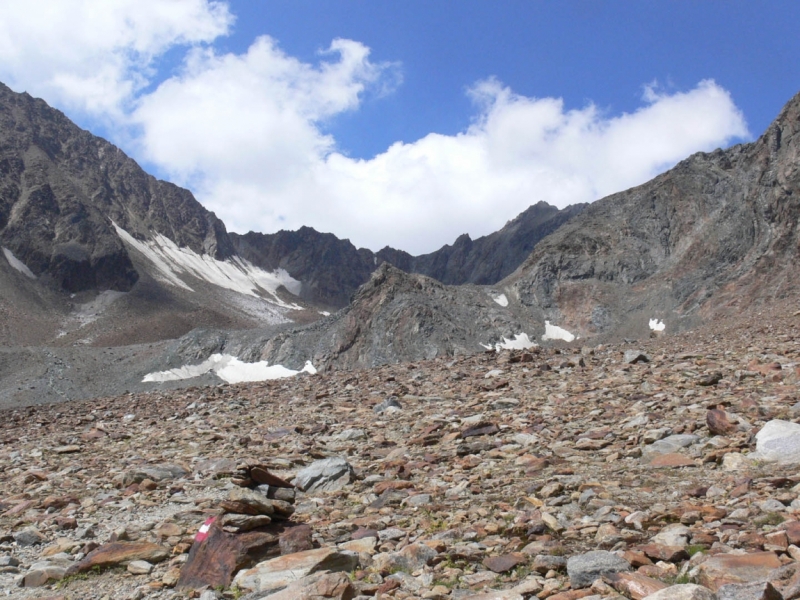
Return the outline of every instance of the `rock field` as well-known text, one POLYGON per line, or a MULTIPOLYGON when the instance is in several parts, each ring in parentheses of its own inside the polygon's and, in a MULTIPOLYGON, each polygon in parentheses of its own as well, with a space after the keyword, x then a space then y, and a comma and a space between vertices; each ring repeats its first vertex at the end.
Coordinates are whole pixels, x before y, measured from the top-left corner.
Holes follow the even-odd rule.
POLYGON ((564 345, 323 374, 255 384, 209 386, 2 411, 0 431, 0 597, 53 599, 232 598, 310 599, 403 598, 496 600, 605 598, 721 600, 796 600, 800 595, 800 424, 800 312, 790 306, 723 322, 692 332, 602 346, 564 345))

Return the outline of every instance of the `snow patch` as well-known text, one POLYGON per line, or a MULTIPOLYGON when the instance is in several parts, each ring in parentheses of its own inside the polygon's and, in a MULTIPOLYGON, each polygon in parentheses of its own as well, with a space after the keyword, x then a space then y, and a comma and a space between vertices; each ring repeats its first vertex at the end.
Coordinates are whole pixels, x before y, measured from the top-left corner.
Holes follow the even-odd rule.
POLYGON ((498 304, 503 307, 507 307, 509 303, 507 298, 505 294, 499 294, 501 295, 492 296, 492 299, 498 304))
POLYGON ((331 313, 327 311, 318 311, 319 313, 320 314, 326 317, 329 316, 330 316, 331 313))
POLYGON ((663 331, 665 328, 665 324, 657 319, 650 319, 649 324, 649 328, 654 331, 663 331))
POLYGON ((37 278, 35 274, 21 261, 15 257, 13 253, 7 248, 3 247, 2 250, 5 257, 10 266, 21 273, 29 278, 33 279, 37 278))
POLYGON ((545 333, 542 337, 542 341, 553 340, 562 340, 567 342, 571 342, 576 338, 573 334, 559 326, 551 325, 549 321, 545 321, 545 333))
POLYGON ((277 295, 277 290, 281 285, 295 295, 300 294, 301 282, 293 278, 283 269, 279 269, 272 273, 263 270, 238 256, 221 261, 205 254, 201 255, 188 248, 180 248, 170 239, 160 234, 156 233, 152 239, 145 241, 137 240, 127 232, 112 222, 120 238, 141 253, 157 268, 160 279, 166 283, 194 292, 192 288, 179 278, 178 274, 188 274, 223 288, 229 289, 245 295, 260 297, 259 292, 265 292, 272 296, 272 302, 284 308, 299 310, 300 306, 283 302, 277 295))
POLYGON ((490 350, 494 347, 495 351, 499 352, 504 349, 511 350, 515 349, 524 350, 532 348, 537 346, 537 344, 531 340, 527 334, 523 332, 524 333, 516 334, 513 340, 504 337, 502 342, 497 343, 493 346, 490 344, 479 344, 486 349, 490 350))
POLYGON ((233 383, 252 382, 291 377, 303 372, 311 374, 317 373, 311 362, 307 361, 303 369, 297 371, 278 365, 269 366, 267 360, 254 363, 246 363, 231 355, 214 354, 198 365, 189 365, 165 371, 150 373, 143 378, 142 382, 161 382, 181 380, 200 376, 213 371, 219 377, 227 383, 233 383))

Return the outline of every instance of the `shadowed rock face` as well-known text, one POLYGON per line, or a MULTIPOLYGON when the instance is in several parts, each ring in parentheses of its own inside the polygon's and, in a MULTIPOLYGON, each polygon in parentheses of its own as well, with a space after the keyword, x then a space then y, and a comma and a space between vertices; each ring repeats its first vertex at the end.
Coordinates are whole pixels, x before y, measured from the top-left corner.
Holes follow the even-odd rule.
POLYGON ((8 248, 37 275, 68 292, 109 289, 127 292, 137 280, 138 275, 125 248, 112 226, 112 220, 136 237, 149 238, 155 232, 163 234, 181 246, 222 259, 235 254, 223 223, 198 203, 190 192, 146 174, 136 163, 113 145, 79 128, 61 113, 27 94, 18 94, 0 83, 0 245, 8 248))
POLYGON ((794 97, 760 139, 753 143, 691 156, 669 171, 643 185, 598 201, 537 245, 523 265, 504 283, 523 304, 547 316, 567 320, 585 334, 621 329, 631 314, 662 315, 665 320, 692 322, 722 308, 740 310, 754 303, 797 293, 798 216, 800 212, 800 94, 794 97))
POLYGON ((386 262, 406 272, 426 275, 446 284, 459 285, 470 283, 489 285, 496 283, 515 270, 531 252, 537 243, 584 209, 588 205, 580 204, 561 210, 543 201, 529 208, 496 232, 473 241, 467 234, 462 235, 451 245, 446 245, 433 253, 417 256, 388 247, 374 253, 367 249, 358 249, 348 240, 340 240, 331 234, 321 233, 305 226, 296 231, 281 231, 274 234, 248 233, 244 235, 230 234, 237 252, 252 263, 269 270, 282 268, 304 284, 301 297, 337 307, 346 306, 357 288, 366 282, 377 267, 386 262))

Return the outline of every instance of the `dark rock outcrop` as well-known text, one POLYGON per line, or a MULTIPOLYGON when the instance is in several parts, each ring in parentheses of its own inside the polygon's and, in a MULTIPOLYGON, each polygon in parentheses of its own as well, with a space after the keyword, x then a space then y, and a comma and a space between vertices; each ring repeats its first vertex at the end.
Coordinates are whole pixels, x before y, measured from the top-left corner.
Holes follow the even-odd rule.
POLYGON ((7 248, 36 275, 65 291, 108 290, 129 291, 139 276, 126 249, 113 227, 112 221, 136 237, 146 239, 159 232, 181 246, 222 259, 232 256, 234 252, 223 223, 196 201, 189 191, 150 176, 115 146, 78 127, 60 112, 25 93, 19 95, 0 83, 0 245, 7 248))

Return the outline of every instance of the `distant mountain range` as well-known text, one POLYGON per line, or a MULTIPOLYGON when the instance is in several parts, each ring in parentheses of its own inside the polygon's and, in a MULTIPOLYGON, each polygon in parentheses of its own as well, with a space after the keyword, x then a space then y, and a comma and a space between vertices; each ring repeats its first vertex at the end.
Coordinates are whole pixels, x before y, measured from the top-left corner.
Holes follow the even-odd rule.
POLYGON ((692 156, 648 183, 586 205, 558 209, 539 201, 493 234, 472 241, 467 234, 433 253, 416 257, 388 247, 376 253, 307 227, 270 234, 233 234, 188 191, 151 177, 115 146, 83 130, 42 101, 0 85, 0 375, 0 399, 66 398, 139 387, 146 371, 204 360, 213 352, 225 352, 246 360, 270 360, 298 370, 309 360, 318 368, 348 368, 472 352, 517 340, 542 340, 546 320, 583 339, 649 335, 649 319, 664 320, 667 333, 693 326, 723 311, 744 311, 781 299, 798 297, 800 237, 800 95, 794 97, 757 142, 692 156), (85 373, 89 363, 108 380, 106 388, 85 373), (124 361, 128 373, 114 375, 113 361, 124 361), (20 363, 16 349, 25 346, 28 358, 20 363))

